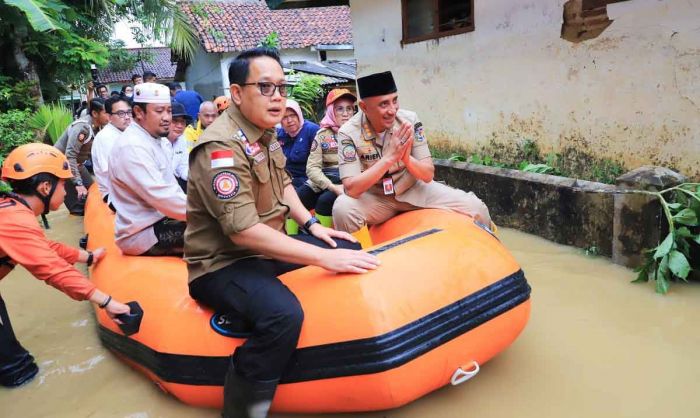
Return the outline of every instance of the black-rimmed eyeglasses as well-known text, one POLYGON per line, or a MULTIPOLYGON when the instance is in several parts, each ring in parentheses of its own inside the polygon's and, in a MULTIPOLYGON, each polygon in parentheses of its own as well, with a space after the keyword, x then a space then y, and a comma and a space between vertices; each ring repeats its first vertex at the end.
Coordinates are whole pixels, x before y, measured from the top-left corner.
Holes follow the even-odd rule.
POLYGON ((130 110, 128 111, 122 111, 112 112, 111 115, 115 115, 120 118, 125 118, 126 116, 131 117, 133 116, 133 112, 130 110))
POLYGON ((270 97, 274 95, 277 89, 282 97, 288 97, 292 86, 291 84, 284 83, 277 85, 271 82, 255 82, 251 83, 244 83, 240 85, 245 86, 257 85, 262 95, 270 97))

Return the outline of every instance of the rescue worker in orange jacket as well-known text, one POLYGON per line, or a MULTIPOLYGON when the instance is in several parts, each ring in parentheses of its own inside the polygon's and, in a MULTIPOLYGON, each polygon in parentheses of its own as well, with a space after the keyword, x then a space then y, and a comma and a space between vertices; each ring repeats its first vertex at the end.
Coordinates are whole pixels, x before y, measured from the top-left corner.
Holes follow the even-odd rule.
MULTIPOLYGON (((105 254, 104 248, 89 252, 48 240, 37 220, 37 216, 59 208, 65 197, 65 181, 73 177, 66 157, 54 147, 45 144, 33 143, 20 146, 11 152, 5 160, 2 169, 2 179, 11 185, 13 193, 0 193, 0 279, 4 278, 18 264, 23 266, 38 279, 60 290, 75 300, 89 300, 105 310, 116 323, 121 322, 114 316, 130 312, 129 306, 121 303, 97 289, 84 275, 72 266, 77 262, 85 262, 88 266, 99 261, 105 254)), ((9 387, 18 386, 32 379, 38 373, 38 368, 29 352, 21 346, 14 334, 4 302, 0 295, 0 385, 9 387)))

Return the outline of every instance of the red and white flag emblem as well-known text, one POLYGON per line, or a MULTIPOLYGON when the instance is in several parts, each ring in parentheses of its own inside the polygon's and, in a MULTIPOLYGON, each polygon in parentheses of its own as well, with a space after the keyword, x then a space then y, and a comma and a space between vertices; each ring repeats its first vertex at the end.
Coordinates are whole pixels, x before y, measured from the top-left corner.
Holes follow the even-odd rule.
POLYGON ((211 168, 215 169, 227 167, 234 167, 233 150, 220 150, 218 151, 213 151, 211 154, 211 168))

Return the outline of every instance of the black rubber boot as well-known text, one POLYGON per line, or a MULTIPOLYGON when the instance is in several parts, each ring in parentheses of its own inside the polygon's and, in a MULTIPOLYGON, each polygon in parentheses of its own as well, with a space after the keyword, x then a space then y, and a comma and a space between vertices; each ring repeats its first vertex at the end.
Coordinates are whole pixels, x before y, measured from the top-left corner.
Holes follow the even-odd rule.
POLYGON ((222 414, 222 418, 266 418, 269 410, 278 384, 278 380, 268 381, 252 381, 244 378, 237 373, 231 362, 225 378, 224 393, 224 406, 222 414))
POLYGON ((8 314, 2 297, 0 295, 0 385, 8 387, 16 387, 28 382, 37 374, 38 368, 34 361, 34 359, 28 351, 24 349, 16 338, 12 328, 8 314))

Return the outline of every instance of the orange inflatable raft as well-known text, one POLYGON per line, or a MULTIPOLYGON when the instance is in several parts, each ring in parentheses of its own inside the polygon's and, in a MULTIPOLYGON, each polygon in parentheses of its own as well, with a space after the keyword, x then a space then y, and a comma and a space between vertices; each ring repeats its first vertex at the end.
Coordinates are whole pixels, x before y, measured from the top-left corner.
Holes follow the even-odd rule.
MULTIPOLYGON (((530 312, 530 288, 517 262, 496 237, 467 217, 441 210, 421 210, 403 214, 369 231, 375 245, 369 249, 383 262, 378 270, 362 275, 334 274, 313 266, 285 274, 281 279, 299 298, 306 314, 298 348, 273 400, 273 412, 344 412, 379 410, 399 407, 452 382, 457 384, 477 374, 480 366, 509 346, 525 327, 530 312)), ((127 338, 102 310, 96 309, 101 340, 106 347, 183 402, 194 405, 221 408, 223 400, 222 388, 229 355, 245 340, 231 337, 225 326, 226 320, 189 297, 185 262, 175 257, 135 257, 122 255, 114 242, 114 216, 93 188, 88 198, 85 222, 89 248, 107 247, 107 256, 91 271, 92 279, 99 288, 122 301, 138 300, 144 312, 139 331, 127 338)))

